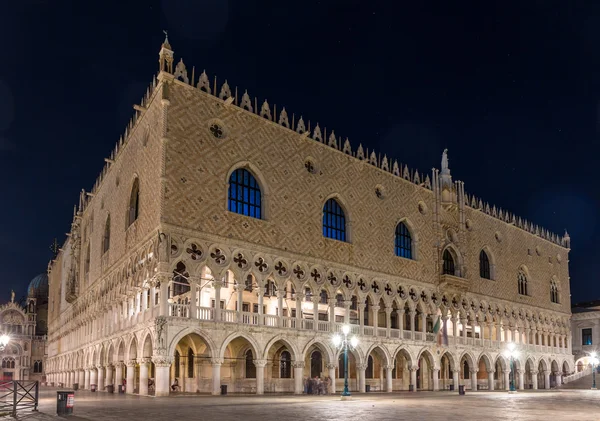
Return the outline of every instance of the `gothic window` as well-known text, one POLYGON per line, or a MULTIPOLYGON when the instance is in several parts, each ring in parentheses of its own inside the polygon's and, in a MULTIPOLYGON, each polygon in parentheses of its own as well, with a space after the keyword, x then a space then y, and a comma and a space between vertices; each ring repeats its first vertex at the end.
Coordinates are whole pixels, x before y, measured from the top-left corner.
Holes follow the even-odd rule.
POLYGON ((311 355, 311 378, 318 377, 320 377, 322 369, 322 355, 320 351, 314 351, 311 355))
POLYGON ((591 345, 593 344, 592 339, 592 329, 590 328, 586 328, 582 329, 582 345, 591 345))
POLYGON ((402 221, 396 226, 395 235, 395 255, 398 256, 410 259, 412 259, 412 240, 411 235, 406 225, 402 221))
POLYGON ((373 377, 374 369, 373 364, 374 366, 373 357, 371 356, 368 357, 368 362, 367 367, 365 373, 365 378, 370 379, 374 378, 373 377))
POLYGON ((455 273, 455 264, 454 259, 448 249, 446 249, 443 254, 443 274, 447 274, 454 275, 455 273))
POLYGON ((559 299, 558 288, 556 281, 553 279, 550 284, 550 294, 551 302, 555 303, 559 303, 559 299))
POLYGON ((340 205, 336 200, 332 198, 325 203, 323 210, 323 236, 340 241, 346 241, 346 221, 344 212, 340 205))
POLYGON ((491 279, 489 259, 487 253, 483 250, 481 250, 479 258, 480 270, 480 277, 483 278, 487 279, 491 279))
POLYGON ((90 262, 90 244, 88 244, 86 249, 86 253, 84 265, 84 272, 86 276, 89 274, 90 262))
POLYGON ((187 272, 185 264, 183 262, 179 262, 173 272, 173 296, 177 296, 185 293, 190 291, 190 287, 188 279, 190 274, 187 272))
POLYGON ((234 171, 231 175, 229 181, 228 206, 229 211, 259 219, 261 219, 261 210, 262 202, 260 186, 254 176, 247 169, 241 168, 234 171))
POLYGON ((518 293, 521 295, 528 295, 528 291, 527 284, 528 282, 526 274, 521 269, 518 274, 518 293))
POLYGON ((253 355, 251 350, 248 350, 245 354, 245 374, 246 372, 245 378, 249 379, 250 378, 254 379, 255 377, 256 379, 256 367, 254 364, 253 359, 253 355))
POLYGON ((135 178, 132 188, 130 198, 128 212, 128 218, 127 227, 137 220, 139 213, 139 179, 135 178))
POLYGON ((320 295, 320 303, 323 304, 327 304, 328 302, 328 295, 326 291, 325 290, 321 290, 320 295))
POLYGON ((280 362, 280 378, 291 378, 291 354, 287 351, 283 351, 281 355, 280 362))
POLYGON ((190 379, 194 377, 194 354, 191 348, 188 349, 187 361, 187 365, 188 371, 187 375, 190 379))
POLYGON ((264 295, 266 297, 271 297, 276 296, 276 292, 277 290, 276 286, 274 282, 269 280, 265 286, 265 290, 264 295))
POLYGON ((110 216, 108 216, 106 222, 104 231, 103 242, 103 248, 102 246, 103 253, 105 253, 109 250, 110 246, 110 216))
POLYGON ((179 351, 177 351, 175 352, 174 361, 174 377, 177 378, 180 376, 180 355, 179 351))
POLYGON ((34 364, 34 373, 41 373, 43 372, 42 367, 42 361, 35 361, 34 364))
POLYGON ((252 291, 253 280, 252 275, 248 275, 245 282, 245 291, 253 292, 252 291))

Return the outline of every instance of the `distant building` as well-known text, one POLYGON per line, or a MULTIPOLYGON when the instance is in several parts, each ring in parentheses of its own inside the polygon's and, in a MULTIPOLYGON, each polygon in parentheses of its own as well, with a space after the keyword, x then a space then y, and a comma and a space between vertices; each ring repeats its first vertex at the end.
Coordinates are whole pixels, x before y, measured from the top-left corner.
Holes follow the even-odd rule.
POLYGON ((50 266, 49 373, 53 382, 78 383, 83 387, 126 384, 127 393, 168 395, 175 378, 183 392, 219 393, 221 384, 233 393, 302 392, 304 377, 331 377, 333 389, 341 390, 344 369, 331 338, 347 323, 360 342, 348 359, 351 390, 438 390, 463 385, 473 390, 507 388, 512 375, 518 388, 550 388, 575 369, 571 351, 569 262, 570 238, 553 233, 467 193, 464 184, 451 176, 447 150, 442 153, 441 168, 421 173, 383 155, 346 141, 332 130, 252 97, 243 91, 175 62, 167 39, 159 52, 159 71, 105 165, 90 192, 82 191, 67 240, 50 266), (513 371, 505 353, 509 342, 515 342, 519 352, 513 371), (433 327, 442 325, 448 341, 439 341, 433 327))
POLYGON ((595 301, 584 302, 573 304, 572 309, 571 331, 572 335, 572 348, 578 372, 582 370, 590 363, 590 353, 597 352, 600 359, 600 300, 593 300, 595 301))
POLYGON ((48 303, 48 278, 46 274, 39 274, 29 284, 27 297, 23 306, 14 301, 14 293, 12 294, 11 301, 0 306, 0 334, 7 334, 10 339, 8 344, 4 350, 0 351, 0 358, 2 362, 1 377, 5 380, 37 380, 41 382, 45 382, 45 370, 47 353, 46 346, 48 303))

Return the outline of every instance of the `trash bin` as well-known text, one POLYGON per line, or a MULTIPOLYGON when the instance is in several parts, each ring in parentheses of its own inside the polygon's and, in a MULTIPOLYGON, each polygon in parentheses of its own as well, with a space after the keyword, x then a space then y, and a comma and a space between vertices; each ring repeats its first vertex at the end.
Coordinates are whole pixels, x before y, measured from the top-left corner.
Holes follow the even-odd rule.
POLYGON ((220 386, 221 390, 221 395, 227 395, 227 385, 222 385, 220 386))
POLYGON ((107 385, 106 387, 106 391, 109 393, 114 393, 114 385, 107 385))
POLYGON ((449 384, 449 389, 450 391, 454 391, 454 386, 452 383, 450 386, 449 384))
POLYGON ((414 390, 414 385, 410 384, 412 385, 409 385, 409 392, 413 392, 414 390))
POLYGON ((370 385, 366 384, 368 385, 365 385, 365 392, 368 392, 366 393, 370 392, 370 385))
POLYGON ((91 384, 90 387, 91 392, 96 392, 97 385, 93 384, 91 384))
POLYGON ((459 395, 465 395, 465 390, 464 385, 459 385, 459 395))
POLYGON ((73 413, 74 401, 74 391, 57 391, 57 416, 67 415, 71 415, 73 413))
POLYGON ((73 383, 73 390, 76 391, 79 389, 79 384, 77 383, 73 383))
POLYGON ((118 393, 120 394, 124 394, 125 392, 125 387, 122 385, 118 385, 118 393))

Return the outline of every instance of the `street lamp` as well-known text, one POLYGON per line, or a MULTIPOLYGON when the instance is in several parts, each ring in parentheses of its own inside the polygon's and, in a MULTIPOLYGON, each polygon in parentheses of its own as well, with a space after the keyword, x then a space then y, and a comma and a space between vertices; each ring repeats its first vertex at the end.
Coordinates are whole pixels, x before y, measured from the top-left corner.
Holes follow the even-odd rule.
POLYGON ((336 334, 333 336, 332 340, 335 347, 343 349, 344 353, 344 389, 341 395, 343 400, 346 397, 351 396, 348 385, 348 348, 354 349, 358 344, 358 339, 355 335, 348 339, 348 335, 350 332, 350 326, 345 323, 342 327, 342 332, 343 336, 336 334))
POLYGON ((510 342, 507 347, 506 353, 510 359, 510 372, 511 376, 509 389, 509 393, 516 393, 515 383, 515 379, 514 360, 518 357, 519 353, 516 347, 516 343, 510 342))
POLYGON ((10 340, 10 337, 6 334, 2 334, 0 337, 0 352, 4 351, 10 340))
POLYGON ((590 355, 592 364, 592 377, 593 381, 591 390, 596 390, 596 370, 595 368, 598 363, 598 360, 596 352, 592 352, 590 355))

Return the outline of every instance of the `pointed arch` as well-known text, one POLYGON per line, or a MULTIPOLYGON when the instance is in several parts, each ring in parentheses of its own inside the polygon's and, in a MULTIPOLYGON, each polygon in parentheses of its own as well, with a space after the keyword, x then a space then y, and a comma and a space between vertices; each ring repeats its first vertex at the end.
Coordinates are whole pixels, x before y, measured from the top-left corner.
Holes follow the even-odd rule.
POLYGON ((303 359, 307 359, 306 358, 311 347, 314 346, 320 350, 321 352, 325 354, 326 364, 330 364, 334 362, 333 354, 331 348, 319 340, 313 338, 305 345, 302 351, 303 359))
MULTIPOLYGON (((206 345, 208 352, 211 357, 215 356, 218 349, 216 345, 208 333, 198 328, 189 327, 179 331, 173 338, 170 343, 168 349, 168 355, 174 355, 177 346, 180 341, 186 336, 191 334, 195 334, 199 336, 203 341, 206 345)), ((221 356, 222 359, 222 353, 221 356)))
POLYGON ((439 368, 439 360, 436 359, 432 353, 429 348, 425 347, 419 351, 416 361, 418 363, 421 357, 425 358, 430 365, 433 369, 439 368))
POLYGON ((442 252, 442 263, 441 267, 442 271, 442 274, 446 274, 460 277, 462 275, 461 270, 462 262, 462 258, 457 248, 452 244, 448 244, 442 252))
POLYGON ((486 245, 480 250, 479 261, 479 269, 480 277, 484 279, 495 280, 496 278, 496 268, 495 257, 490 247, 486 245))
POLYGON ((526 266, 522 265, 519 269, 517 274, 518 292, 519 295, 525 295, 525 296, 529 295, 529 290, 528 286, 529 282, 529 274, 526 266))
POLYGON ((290 353, 291 353, 292 361, 302 361, 302 356, 295 345, 291 342, 281 335, 277 335, 269 341, 264 349, 263 354, 265 356, 267 356, 272 346, 279 342, 283 343, 290 353))
POLYGON ((140 194, 139 181, 139 177, 135 176, 131 189, 130 198, 128 206, 127 217, 127 223, 126 227, 128 227, 132 224, 138 219, 139 213, 139 198, 140 194))
POLYGON ((393 362, 391 356, 386 348, 378 344, 373 344, 371 346, 366 354, 367 357, 371 356, 372 353, 374 353, 380 358, 382 358, 382 365, 389 365, 393 362))
POLYGON ((226 195, 226 210, 232 212, 264 220, 268 220, 268 204, 269 192, 266 180, 256 166, 248 161, 240 161, 231 167, 227 173, 227 177, 225 181, 227 186, 226 195))
POLYGON ((332 195, 325 200, 322 210, 322 235, 325 237, 344 242, 350 242, 350 235, 348 211, 338 195, 332 195))
POLYGON ((102 250, 103 254, 107 252, 110 248, 111 225, 110 218, 110 213, 107 217, 104 228, 102 243, 102 250))
POLYGON ((220 348, 219 354, 219 358, 224 358, 227 347, 234 339, 240 338, 245 339, 248 343, 253 353, 255 360, 259 360, 263 358, 263 356, 260 352, 261 348, 256 341, 254 337, 243 332, 234 332, 227 337, 223 342, 220 348))
POLYGON ((410 259, 417 260, 417 247, 418 241, 415 230, 405 217, 397 222, 395 230, 395 235, 394 248, 396 256, 410 259))
POLYGON ((485 365, 485 367, 488 372, 493 370, 494 369, 493 360, 487 353, 483 352, 484 353, 481 353, 478 359, 478 366, 480 365, 481 361, 483 361, 485 365))

